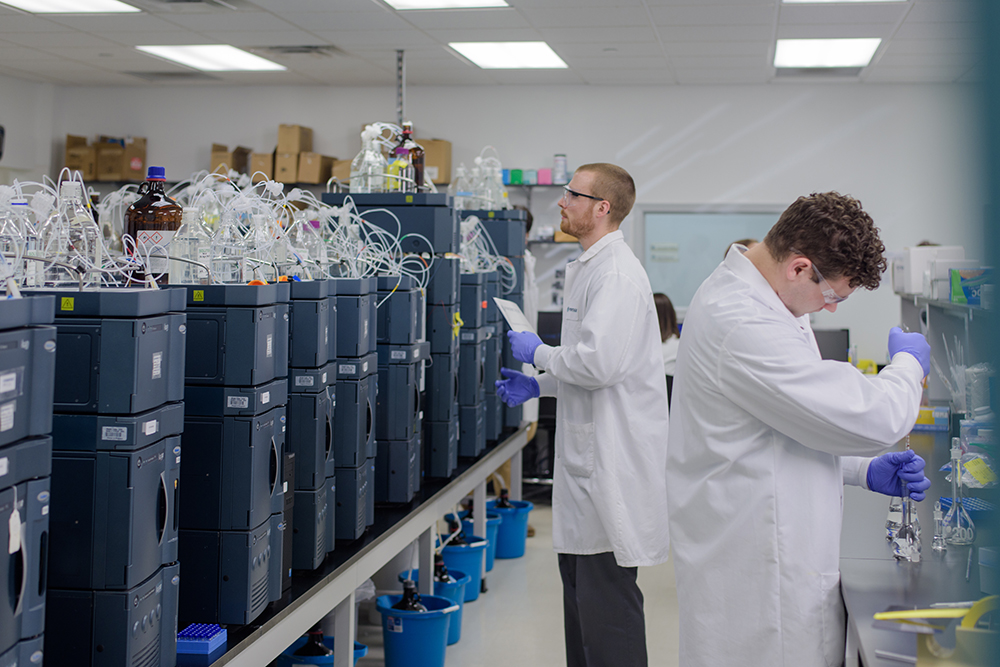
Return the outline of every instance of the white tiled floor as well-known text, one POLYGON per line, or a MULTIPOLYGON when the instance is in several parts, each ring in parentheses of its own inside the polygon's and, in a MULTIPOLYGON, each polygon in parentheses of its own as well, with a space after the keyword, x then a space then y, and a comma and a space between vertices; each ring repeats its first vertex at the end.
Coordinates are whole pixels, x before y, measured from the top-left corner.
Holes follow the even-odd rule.
MULTIPOLYGON (((527 541, 525 557, 497 561, 487 577, 488 592, 464 606, 461 641, 447 648, 446 667, 557 667, 565 664, 562 619, 562 588, 551 540, 552 516, 551 505, 537 503, 529 518, 537 533, 527 541)), ((649 664, 658 667, 673 667, 677 665, 678 614, 673 565, 669 563, 639 570, 639 584, 644 594, 649 664)), ((384 665, 381 626, 359 625, 358 640, 369 646, 369 655, 358 662, 359 667, 378 667, 384 665)))

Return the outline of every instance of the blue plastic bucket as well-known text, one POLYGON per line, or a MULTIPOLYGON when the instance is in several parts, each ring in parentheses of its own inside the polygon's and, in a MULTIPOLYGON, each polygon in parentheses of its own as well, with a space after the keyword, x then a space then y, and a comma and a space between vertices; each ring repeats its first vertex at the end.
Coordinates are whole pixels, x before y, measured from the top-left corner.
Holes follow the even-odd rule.
POLYGON ((451 600, 436 596, 421 596, 420 602, 427 608, 426 612, 396 610, 391 607, 402 599, 402 595, 385 595, 377 598, 376 605, 382 616, 385 667, 444 667, 447 642, 450 620, 460 607, 451 600))
POLYGON ((524 555, 526 544, 529 512, 533 509, 533 503, 526 501, 510 501, 512 508, 495 508, 495 501, 491 501, 487 503, 488 510, 502 515, 502 522, 499 527, 498 533, 496 554, 496 558, 517 558, 524 555))
MULTIPOLYGON (((294 667, 298 665, 334 665, 334 655, 324 656, 293 656, 294 652, 303 646, 307 641, 307 637, 302 637, 295 642, 277 658, 277 667, 294 667)), ((354 641, 354 664, 360 658, 368 654, 368 646, 354 641)), ((334 649, 335 637, 324 637, 323 643, 330 649, 334 649)))
MULTIPOLYGON (((466 573, 470 578, 465 590, 464 602, 470 602, 475 600, 479 597, 482 577, 483 561, 488 543, 484 538, 473 536, 466 534, 467 545, 446 545, 442 551, 444 561, 449 570, 456 570, 466 573)), ((447 536, 442 536, 440 540, 444 540, 447 536)))
MULTIPOLYGON (((464 601, 465 589, 470 580, 470 576, 458 570, 449 570, 449 575, 456 581, 447 583, 445 582, 435 581, 434 588, 434 595, 449 599, 458 604, 458 610, 452 617, 449 628, 447 645, 457 644, 461 637, 462 614, 464 601)), ((398 576, 400 583, 409 578, 419 585, 419 569, 402 571, 398 576)))
MULTIPOLYGON (((489 572, 493 569, 498 537, 498 530, 503 520, 501 515, 493 512, 487 512, 486 537, 489 543, 487 547, 486 558, 486 571, 489 572)), ((470 535, 474 534, 474 525, 472 520, 467 519, 468 511, 464 511, 459 514, 462 519, 462 529, 466 535, 470 535)), ((454 515, 450 513, 444 516, 446 520, 451 521, 454 515)))

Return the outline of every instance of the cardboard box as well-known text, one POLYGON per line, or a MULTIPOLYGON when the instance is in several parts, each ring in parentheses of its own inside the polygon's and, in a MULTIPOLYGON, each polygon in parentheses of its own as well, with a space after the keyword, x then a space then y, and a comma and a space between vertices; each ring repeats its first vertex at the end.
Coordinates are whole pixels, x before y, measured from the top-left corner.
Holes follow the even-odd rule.
POLYGON ((296 154, 304 152, 311 152, 313 148, 313 132, 311 128, 296 125, 280 124, 278 131, 277 152, 280 154, 296 154))
POLYGON ((64 166, 72 170, 80 171, 84 180, 89 181, 95 180, 97 172, 96 157, 96 147, 89 145, 86 137, 67 135, 66 142, 64 166))
POLYGON ((452 160, 452 146, 450 141, 435 139, 415 139, 416 143, 423 147, 425 152, 425 181, 430 181, 437 185, 442 184, 449 184, 451 180, 452 160))
POLYGON ((252 153, 250 157, 250 173, 252 177, 252 182, 255 183, 265 180, 274 180, 274 168, 275 154, 273 153, 252 153))
POLYGON ((336 179, 345 186, 349 186, 352 160, 336 160, 333 166, 332 177, 336 179))
POLYGON ((237 146, 231 152, 226 145, 212 143, 210 171, 215 172, 220 171, 220 167, 224 173, 226 170, 223 166, 227 167, 240 173, 247 173, 249 156, 253 151, 249 148, 237 146))
POLYGON ((299 154, 298 173, 298 183, 316 184, 325 183, 331 176, 333 166, 335 158, 310 152, 303 152, 299 154))
POLYGON ((298 170, 299 156, 295 153, 290 154, 278 152, 275 156, 274 171, 274 180, 284 183, 294 183, 298 181, 298 170))
POLYGON ((97 172, 96 181, 118 181, 123 180, 123 157, 125 152, 124 141, 102 136, 96 146, 96 166, 97 172))
POLYGON ((145 181, 147 174, 147 160, 146 156, 147 148, 147 139, 140 137, 126 137, 122 162, 121 171, 123 180, 140 181, 145 181))

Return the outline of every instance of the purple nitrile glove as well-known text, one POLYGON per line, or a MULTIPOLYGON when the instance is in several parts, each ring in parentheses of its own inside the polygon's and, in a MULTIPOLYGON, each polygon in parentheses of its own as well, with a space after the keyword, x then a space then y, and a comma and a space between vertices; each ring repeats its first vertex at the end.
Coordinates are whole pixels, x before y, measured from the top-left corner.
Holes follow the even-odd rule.
POLYGON ((518 332, 514 331, 508 331, 508 336, 514 358, 523 363, 532 364, 536 348, 542 344, 541 339, 535 334, 531 332, 525 331, 518 332))
POLYGON ((931 483, 924 475, 925 460, 911 450, 906 450, 899 452, 889 452, 878 457, 871 461, 867 471, 866 480, 869 489, 890 496, 902 496, 902 482, 906 483, 911 498, 916 501, 924 500, 926 490, 930 487, 931 483))
POLYGON ((508 379, 496 381, 497 395, 510 407, 514 407, 540 395, 540 389, 537 381, 532 377, 518 371, 506 368, 501 368, 501 374, 508 379))
POLYGON ((898 327, 894 327, 889 331, 888 348, 891 359, 897 352, 905 352, 914 356, 920 362, 925 378, 930 372, 930 347, 924 336, 919 333, 910 333, 904 332, 898 327))

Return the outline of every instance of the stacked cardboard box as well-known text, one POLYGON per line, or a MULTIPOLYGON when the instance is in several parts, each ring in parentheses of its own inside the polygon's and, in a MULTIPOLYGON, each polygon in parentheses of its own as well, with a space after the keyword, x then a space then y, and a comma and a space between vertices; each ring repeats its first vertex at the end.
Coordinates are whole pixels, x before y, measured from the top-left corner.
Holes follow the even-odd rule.
POLYGON ((84 180, 111 181, 143 181, 146 175, 146 139, 139 137, 120 137, 100 136, 96 143, 89 145, 86 137, 67 134, 64 166, 82 173, 84 180))
POLYGON ((215 172, 222 170, 223 173, 231 169, 241 173, 247 173, 248 161, 253 149, 240 146, 235 147, 230 151, 227 145, 213 143, 211 149, 211 164, 210 171, 215 172))

